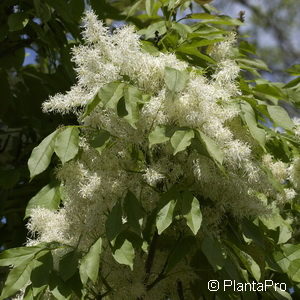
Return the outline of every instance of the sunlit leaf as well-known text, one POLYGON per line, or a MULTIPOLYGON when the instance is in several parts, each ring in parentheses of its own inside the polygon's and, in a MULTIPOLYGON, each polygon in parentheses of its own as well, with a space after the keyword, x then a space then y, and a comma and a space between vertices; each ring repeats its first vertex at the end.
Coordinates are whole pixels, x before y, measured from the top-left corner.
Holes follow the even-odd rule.
POLYGON ((165 70, 165 82, 167 86, 167 87, 171 93, 176 93, 182 91, 185 87, 187 83, 188 79, 188 73, 185 71, 183 71, 168 67, 166 67, 165 70))
POLYGON ((176 202, 174 201, 176 200, 170 200, 165 206, 160 209, 157 215, 156 224, 156 226, 158 230, 158 234, 160 234, 166 229, 170 226, 173 220, 173 214, 176 202))
POLYGON ((288 274, 292 280, 296 282, 300 282, 300 259, 296 259, 291 262, 288 268, 288 274))
POLYGON ((113 255, 114 258, 118 263, 128 265, 133 271, 133 261, 135 256, 135 252, 131 242, 125 239, 123 244, 122 245, 119 249, 115 250, 115 252, 113 255))
POLYGON ((163 143, 169 140, 170 140, 170 136, 168 136, 167 132, 167 128, 164 126, 156 126, 153 131, 149 134, 149 144, 150 148, 152 145, 163 143))
POLYGON ((173 152, 174 156, 175 155, 179 152, 184 151, 189 145, 190 147, 191 142, 194 137, 194 131, 191 129, 181 129, 176 131, 175 131, 170 140, 174 151, 173 152))
POLYGON ((45 208, 52 210, 56 210, 59 206, 61 198, 60 197, 59 185, 53 185, 49 184, 44 187, 32 198, 30 200, 26 207, 25 218, 29 217, 31 213, 31 210, 38 207, 45 208))
POLYGON ((213 140, 208 136, 202 132, 203 131, 197 130, 198 134, 197 136, 199 140, 204 146, 210 157, 221 165, 223 162, 224 155, 223 152, 214 140, 213 140))
POLYGON ((259 281, 261 277, 261 271, 259 266, 251 256, 247 253, 241 250, 236 246, 233 244, 231 244, 231 247, 234 251, 237 256, 241 261, 246 268, 252 275, 255 279, 257 281, 259 281))
POLYGON ((120 82, 112 82, 102 87, 98 93, 98 96, 103 104, 104 107, 115 109, 117 108, 118 101, 123 97, 124 88, 124 84, 120 82))
POLYGON ((286 70, 286 72, 287 72, 293 76, 300 76, 300 64, 296 64, 286 70))
POLYGON ((268 105, 268 111, 272 119, 275 123, 278 126, 291 131, 294 126, 294 124, 290 118, 286 110, 283 108, 279 106, 272 105, 268 105))
POLYGON ((28 263, 25 263, 16 267, 10 271, 4 285, 0 298, 2 300, 7 298, 8 297, 13 295, 23 288, 29 281, 32 270, 32 268, 34 264, 34 260, 32 260, 28 263))
POLYGON ((30 171, 30 175, 31 179, 45 170, 46 170, 49 165, 51 161, 52 154, 54 153, 55 139, 55 138, 58 133, 58 131, 56 130, 45 138, 38 146, 34 148, 30 157, 28 161, 28 167, 30 171))
MULTIPOLYGON (((243 21, 242 23, 240 20, 223 15, 219 15, 219 16, 206 13, 194 13, 196 14, 192 14, 188 15, 188 18, 195 19, 199 19, 203 23, 219 24, 226 25, 236 26, 243 25, 243 21)), ((198 0, 200 3, 200 1, 205 2, 202 0, 198 0)), ((206 3, 210 2, 211 1, 206 1, 206 3)))
POLYGON ((241 106, 244 116, 245 121, 248 126, 250 132, 253 138, 260 144, 263 149, 265 149, 266 136, 265 131, 257 126, 257 122, 255 116, 255 114, 250 104, 244 101, 242 103, 241 101, 241 106))
POLYGON ((101 236, 90 248, 88 252, 82 259, 80 263, 80 266, 79 271, 82 283, 85 284, 87 283, 88 279, 92 280, 93 284, 94 282, 95 284, 98 277, 99 268, 100 264, 100 257, 102 245, 102 241, 101 236))
POLYGON ((194 235, 196 235, 199 230, 201 226, 202 220, 202 215, 200 207, 200 204, 197 198, 195 198, 192 194, 188 192, 184 192, 182 195, 182 212, 183 216, 186 220, 186 222, 189 228, 190 228, 194 235))

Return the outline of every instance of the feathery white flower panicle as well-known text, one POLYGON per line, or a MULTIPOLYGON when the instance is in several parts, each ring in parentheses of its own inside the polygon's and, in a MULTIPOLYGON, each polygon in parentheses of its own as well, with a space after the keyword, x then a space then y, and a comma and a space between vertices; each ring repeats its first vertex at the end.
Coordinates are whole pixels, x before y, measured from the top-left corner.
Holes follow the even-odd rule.
POLYGON ((165 176, 161 174, 155 170, 150 168, 147 168, 144 175, 143 176, 144 180, 151 186, 155 186, 160 180, 164 179, 165 176))
POLYGON ((55 241, 63 243, 67 243, 70 238, 71 237, 67 234, 68 226, 69 225, 65 216, 65 211, 66 210, 62 209, 58 212, 54 211, 44 208, 36 208, 32 209, 31 216, 29 223, 27 223, 27 228, 33 235, 37 233, 38 235, 38 240, 41 242, 50 242, 55 241))
POLYGON ((76 108, 85 106, 89 100, 93 98, 98 91, 104 84, 120 79, 124 76, 129 76, 131 80, 135 82, 137 86, 147 92, 154 93, 162 88, 164 76, 164 68, 168 66, 183 70, 187 67, 187 63, 177 60, 173 54, 161 54, 155 57, 147 53, 142 52, 140 45, 139 37, 135 32, 132 26, 125 26, 116 30, 115 34, 111 35, 106 27, 99 21, 94 13, 91 11, 86 13, 83 23, 83 38, 86 44, 73 48, 73 61, 75 62, 78 82, 66 95, 57 95, 51 98, 43 104, 44 111, 56 111, 61 113, 65 113, 69 111, 74 112, 76 108))
POLYGON ((281 161, 279 161, 273 162, 273 159, 271 155, 269 154, 267 154, 263 156, 263 164, 269 169, 270 169, 273 175, 279 182, 284 183, 288 178, 288 168, 287 164, 281 161))
POLYGON ((277 202, 279 205, 283 205, 287 203, 289 203, 295 198, 297 194, 295 190, 291 188, 286 188, 282 190, 284 191, 283 192, 277 195, 277 202))
POLYGON ((214 46, 213 50, 211 54, 213 58, 219 62, 235 57, 234 56, 233 46, 236 42, 236 34, 235 32, 231 32, 227 37, 227 39, 221 42, 214 46))

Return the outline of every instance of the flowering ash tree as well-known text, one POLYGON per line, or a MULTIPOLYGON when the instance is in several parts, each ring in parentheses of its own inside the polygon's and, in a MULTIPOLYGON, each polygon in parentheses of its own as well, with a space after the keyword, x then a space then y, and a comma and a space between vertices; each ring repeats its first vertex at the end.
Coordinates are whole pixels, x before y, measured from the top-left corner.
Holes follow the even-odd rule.
POLYGON ((209 280, 235 280, 242 283, 271 279, 275 282, 283 282, 297 294, 300 280, 300 251, 298 221, 300 207, 297 194, 300 189, 300 160, 299 156, 300 128, 299 118, 292 120, 278 100, 299 104, 299 78, 287 84, 269 82, 261 77, 258 70, 268 70, 267 66, 255 56, 255 48, 236 34, 241 21, 217 14, 210 5, 202 6, 204 12, 185 15, 180 21, 175 18, 177 10, 186 8, 190 1, 167 1, 157 2, 146 1, 146 9, 152 24, 139 31, 133 26, 123 26, 112 31, 91 11, 87 11, 83 19, 83 45, 73 48, 73 57, 79 81, 65 95, 57 94, 43 103, 44 112, 75 113, 80 125, 61 127, 44 139, 33 151, 28 163, 32 179, 49 167, 52 158, 57 161, 55 169, 55 180, 46 185, 28 204, 26 212, 27 226, 30 233, 26 247, 5 250, 0 257, 0 266, 11 266, 0 300, 15 295, 16 299, 124 299, 128 300, 159 299, 292 299, 288 292, 271 287, 266 291, 248 291, 243 293, 230 290, 212 293, 206 288, 209 280), (159 8, 163 11, 163 16, 156 15, 159 8))

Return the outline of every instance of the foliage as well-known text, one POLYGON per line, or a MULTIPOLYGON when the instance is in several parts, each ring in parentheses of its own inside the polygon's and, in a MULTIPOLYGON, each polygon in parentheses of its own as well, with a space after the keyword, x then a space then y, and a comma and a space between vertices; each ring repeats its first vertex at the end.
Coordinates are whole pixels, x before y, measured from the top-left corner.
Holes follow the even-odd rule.
MULTIPOLYGON (((261 77, 260 70, 269 70, 264 62, 255 57, 253 46, 236 36, 235 30, 243 22, 223 15, 216 15, 210 5, 201 5, 203 12, 177 18, 178 12, 190 6, 190 1, 138 1, 129 9, 119 14, 114 6, 110 6, 104 18, 124 19, 135 24, 138 30, 126 26, 112 33, 90 12, 85 15, 83 33, 84 44, 72 49, 78 80, 69 92, 51 97, 42 105, 47 112, 73 113, 77 116, 79 125, 62 126, 51 133, 34 148, 28 162, 30 178, 33 182, 49 170, 56 175, 51 181, 46 179, 44 187, 29 202, 26 210, 27 226, 31 235, 26 247, 12 248, 0 253, 0 266, 12 267, 5 282, 0 299, 12 296, 20 291, 22 299, 190 299, 261 299, 291 299, 290 294, 270 289, 264 293, 210 292, 206 289, 209 279, 230 279, 239 282, 261 281, 272 278, 273 282, 284 282, 299 295, 299 288, 298 199, 300 167, 299 153, 300 133, 299 119, 291 119, 278 102, 283 100, 298 107, 299 80, 295 79, 287 84, 269 82, 261 77)), ((76 21, 68 8, 77 8, 80 1, 49 1, 44 5, 38 1, 34 3, 44 10, 41 19, 57 21, 51 14, 44 15, 51 6, 69 27, 65 29, 74 36, 78 35, 74 22, 79 20, 83 7, 76 15, 76 21)), ((9 16, 9 31, 25 30, 33 21, 26 5, 9 16)), ((92 0, 92 7, 103 19, 103 13, 92 0)), ((47 74, 44 81, 49 82, 55 71, 47 74)), ((19 66, 21 75, 28 68, 19 66)), ((63 60, 61 68, 69 68, 63 60)), ((297 65, 289 71, 297 72, 297 65)))

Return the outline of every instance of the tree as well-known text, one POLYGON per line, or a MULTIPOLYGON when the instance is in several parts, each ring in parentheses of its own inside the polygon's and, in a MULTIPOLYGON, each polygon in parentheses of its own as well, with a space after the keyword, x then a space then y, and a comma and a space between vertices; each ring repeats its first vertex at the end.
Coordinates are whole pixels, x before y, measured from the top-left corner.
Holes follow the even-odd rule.
MULTIPOLYGON (((131 22, 137 27, 126 26, 112 31, 90 11, 84 16, 83 43, 72 49, 78 80, 68 92, 50 97, 43 105, 43 111, 76 115, 78 123, 71 121, 53 131, 34 148, 28 162, 30 177, 33 182, 48 171, 48 176, 44 186, 29 202, 26 209, 27 227, 32 235, 25 247, 8 249, 0 255, 0 266, 13 266, 6 279, 0 299, 19 294, 25 299, 155 299, 261 299, 292 299, 286 288, 293 288, 295 297, 299 294, 298 194, 299 186, 299 120, 291 118, 277 102, 282 99, 297 107, 300 79, 295 79, 287 84, 270 82, 262 78, 259 71, 268 69, 267 65, 256 57, 254 47, 237 35, 237 27, 242 25, 241 20, 216 14, 209 5, 201 5, 202 12, 179 15, 179 11, 189 7, 190 1, 139 1, 117 18, 131 22), (217 279, 221 281, 230 280, 240 283, 240 290, 222 288, 213 293, 207 289, 208 281, 217 279), (270 285, 266 291, 262 285, 266 279, 270 285), (271 283, 283 283, 284 291, 271 283), (256 289, 249 290, 248 282, 256 289)), ((115 11, 112 5, 107 11, 115 11)))

